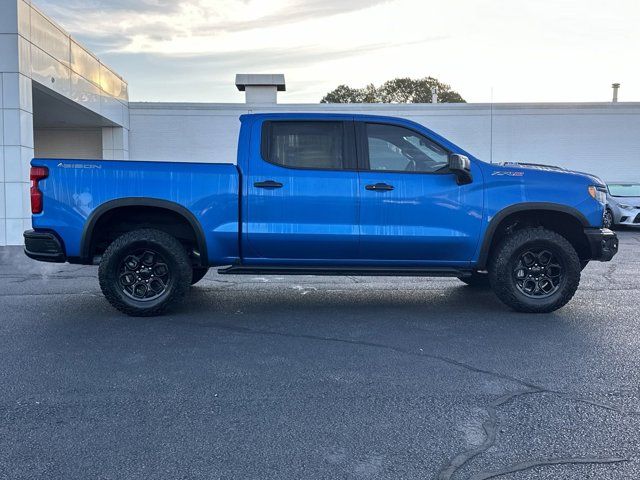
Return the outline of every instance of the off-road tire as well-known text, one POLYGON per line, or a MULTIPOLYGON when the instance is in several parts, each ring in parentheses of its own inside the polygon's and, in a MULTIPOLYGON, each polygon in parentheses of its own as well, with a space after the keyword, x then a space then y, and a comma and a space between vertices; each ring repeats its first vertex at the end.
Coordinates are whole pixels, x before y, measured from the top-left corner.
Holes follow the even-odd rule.
POLYGON ((472 272, 471 276, 458 277, 458 279, 467 285, 471 287, 479 289, 486 288, 490 288, 489 277, 487 273, 472 272))
POLYGON ((195 285, 196 284, 205 277, 206 274, 208 273, 209 269, 208 267, 194 267, 192 270, 192 274, 191 285, 195 285))
POLYGON ((103 293, 112 306, 129 316, 147 317, 159 315, 182 300, 191 283, 193 274, 191 263, 185 248, 176 238, 164 232, 152 229, 140 229, 123 234, 112 243, 103 254, 99 269, 99 282, 103 293), (161 295, 157 298, 145 301, 136 300, 126 294, 120 282, 121 266, 127 257, 134 251, 147 248, 156 252, 161 255, 169 271, 169 280, 161 295))
POLYGON ((517 231, 503 240, 493 253, 489 268, 489 278, 492 288, 499 299, 504 303, 518 312, 533 313, 547 313, 552 312, 566 305, 574 295, 580 282, 581 266, 579 258, 575 250, 568 240, 559 234, 541 227, 535 227, 517 231), (562 275, 557 291, 545 298, 532 298, 526 295, 517 287, 514 273, 523 252, 533 248, 543 248, 552 252, 562 265, 562 275))

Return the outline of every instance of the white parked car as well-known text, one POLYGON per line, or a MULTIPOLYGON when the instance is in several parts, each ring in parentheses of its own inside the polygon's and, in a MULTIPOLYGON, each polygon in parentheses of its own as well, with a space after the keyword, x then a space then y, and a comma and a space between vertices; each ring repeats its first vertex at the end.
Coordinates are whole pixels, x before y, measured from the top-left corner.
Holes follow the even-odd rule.
POLYGON ((635 226, 640 226, 640 183, 618 182, 608 184, 607 207, 604 218, 604 226, 610 228, 616 225, 635 226))

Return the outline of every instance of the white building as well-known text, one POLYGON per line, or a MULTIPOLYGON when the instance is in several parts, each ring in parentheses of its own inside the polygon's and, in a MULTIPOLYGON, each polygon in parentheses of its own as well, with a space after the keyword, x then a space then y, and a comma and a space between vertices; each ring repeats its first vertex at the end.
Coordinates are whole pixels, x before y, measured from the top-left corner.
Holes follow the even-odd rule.
POLYGON ((277 92, 285 88, 283 75, 238 75, 236 87, 246 92, 246 104, 129 103, 127 83, 27 0, 0 0, 0 222, 0 245, 22 244, 22 231, 30 228, 29 185, 29 163, 32 157, 157 160, 235 163, 239 115, 250 112, 279 111, 311 111, 365 113, 401 116, 419 122, 440 133, 478 157, 492 162, 515 161, 555 164, 596 174, 607 180, 640 180, 640 103, 506 104, 365 105, 277 104, 277 92))

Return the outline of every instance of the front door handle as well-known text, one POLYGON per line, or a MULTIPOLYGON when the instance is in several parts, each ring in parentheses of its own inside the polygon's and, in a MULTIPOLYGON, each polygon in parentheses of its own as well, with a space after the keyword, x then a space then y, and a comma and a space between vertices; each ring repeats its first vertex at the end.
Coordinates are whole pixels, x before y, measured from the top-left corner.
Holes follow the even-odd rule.
POLYGON ((258 182, 254 183, 254 187, 258 188, 273 189, 282 188, 283 184, 282 183, 271 180, 267 180, 267 181, 258 182))
POLYGON ((376 183, 378 184, 366 185, 366 190, 371 191, 390 191, 394 190, 394 186, 383 183, 376 183))

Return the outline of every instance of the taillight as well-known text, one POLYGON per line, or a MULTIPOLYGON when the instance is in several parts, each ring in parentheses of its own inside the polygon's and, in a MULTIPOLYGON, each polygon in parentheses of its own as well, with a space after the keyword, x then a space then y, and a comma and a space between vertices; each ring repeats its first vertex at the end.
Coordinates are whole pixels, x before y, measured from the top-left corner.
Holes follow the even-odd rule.
POLYGON ((31 203, 31 208, 32 214, 40 214, 43 210, 43 195, 39 188, 39 181, 48 178, 49 172, 47 167, 31 167, 30 175, 31 185, 30 191, 31 203))

